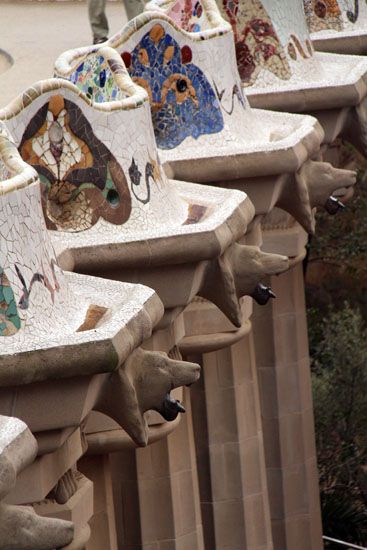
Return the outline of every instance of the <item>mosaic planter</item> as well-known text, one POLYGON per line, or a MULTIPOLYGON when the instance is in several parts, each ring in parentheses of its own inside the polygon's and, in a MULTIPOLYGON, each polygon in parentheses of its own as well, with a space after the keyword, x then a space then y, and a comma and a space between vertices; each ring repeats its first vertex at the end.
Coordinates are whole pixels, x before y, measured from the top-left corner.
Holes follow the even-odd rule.
POLYGON ((309 29, 314 47, 318 50, 338 53, 355 54, 365 54, 367 51, 367 4, 362 0, 341 0, 317 2, 314 0, 304 0, 304 8, 309 29))
MULTIPOLYGON (((75 84, 59 79, 52 79, 37 84, 8 106, 0 115, 14 135, 22 157, 38 170, 43 186, 44 212, 48 226, 54 230, 52 238, 60 257, 68 268, 109 277, 146 283, 158 290, 166 308, 186 306, 197 293, 207 297, 207 288, 213 264, 226 253, 226 269, 234 290, 225 293, 225 297, 213 296, 213 300, 222 310, 224 301, 232 304, 224 310, 237 324, 240 307, 238 299, 245 293, 252 294, 258 284, 253 275, 246 279, 246 261, 251 263, 254 250, 233 243, 244 234, 254 212, 251 202, 243 193, 174 182, 167 179, 159 163, 151 120, 147 93, 131 81, 118 54, 110 48, 93 48, 74 52, 73 63, 68 65, 68 59, 61 60, 59 67, 75 84)), ((285 257, 270 258, 257 250, 259 280, 268 271, 287 269, 285 257)))
MULTIPOLYGON (((238 64, 246 94, 253 107, 273 109, 289 112, 311 112, 319 121, 325 133, 324 144, 332 144, 337 137, 341 137, 355 146, 364 156, 367 152, 367 142, 364 129, 367 105, 367 59, 359 57, 318 52, 314 51, 307 25, 305 12, 301 0, 294 2, 250 0, 241 0, 235 7, 222 0, 218 3, 222 12, 231 22, 234 31, 238 64)), ((339 9, 336 2, 320 2, 317 9, 332 14, 334 19, 338 17, 339 9)), ((355 13, 355 7, 350 11, 355 13)))
MULTIPOLYGON (((367 60, 315 52, 311 41, 301 0, 293 1, 276 0, 272 2, 257 0, 241 0, 233 6, 224 0, 220 0, 218 4, 223 15, 231 22, 234 32, 239 71, 249 99, 254 106, 267 105, 267 108, 285 109, 299 112, 312 110, 337 108, 358 105, 367 93, 365 81, 367 69, 367 60)), ((329 2, 330 6, 337 2, 329 2)))
MULTIPOLYGON (((153 123, 155 135, 166 170, 176 178, 188 182, 192 180, 202 183, 225 182, 226 186, 243 189, 248 192, 258 214, 266 214, 276 205, 284 207, 309 231, 313 230, 312 207, 320 205, 319 200, 313 203, 311 187, 317 185, 324 204, 330 193, 341 187, 349 187, 354 184, 355 174, 339 172, 334 188, 325 183, 324 166, 313 166, 313 182, 306 176, 298 177, 298 172, 319 150, 323 133, 315 118, 252 110, 243 94, 237 69, 231 28, 221 17, 215 4, 209 1, 203 7, 201 18, 203 30, 185 31, 161 10, 176 12, 181 3, 149 4, 148 8, 157 10, 142 14, 109 41, 109 45, 116 49, 123 59, 134 82, 145 89, 151 101, 153 123), (261 186, 258 178, 263 178, 261 186), (218 68, 219 57, 222 61, 218 68)), ((56 63, 56 73, 75 80, 72 71, 82 56, 100 51, 95 48, 83 48, 64 53, 56 63)), ((304 173, 311 174, 307 168, 304 173)))
POLYGON ((59 267, 45 224, 41 206, 40 182, 36 171, 22 161, 5 128, 1 126, 0 142, 1 180, 0 208, 2 212, 1 245, 0 402, 0 413, 15 415, 25 420, 33 432, 60 429, 79 425, 92 408, 104 410, 106 385, 111 385, 108 407, 114 409, 114 417, 138 444, 146 444, 147 427, 142 413, 153 407, 164 415, 167 397, 171 389, 195 381, 198 376, 198 366, 172 360, 167 357, 135 349, 150 336, 153 328, 163 314, 163 306, 153 290, 145 287, 63 272, 59 267), (139 382, 139 393, 131 393, 131 389, 144 370, 148 369, 150 377, 160 366, 154 390, 139 382), (53 407, 44 415, 42 404, 47 394, 47 400, 53 397, 53 407), (116 399, 111 398, 117 390, 116 399))

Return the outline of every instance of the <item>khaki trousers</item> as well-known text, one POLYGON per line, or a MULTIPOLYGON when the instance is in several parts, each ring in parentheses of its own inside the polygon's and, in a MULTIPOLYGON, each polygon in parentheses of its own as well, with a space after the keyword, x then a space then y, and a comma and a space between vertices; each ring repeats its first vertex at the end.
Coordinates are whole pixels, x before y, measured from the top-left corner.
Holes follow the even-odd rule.
MULTIPOLYGON (((88 9, 89 17, 94 39, 99 38, 107 38, 109 30, 108 22, 105 11, 106 5, 106 0, 88 0, 88 9)), ((144 0, 124 0, 125 10, 129 21, 143 11, 145 3, 144 0)))

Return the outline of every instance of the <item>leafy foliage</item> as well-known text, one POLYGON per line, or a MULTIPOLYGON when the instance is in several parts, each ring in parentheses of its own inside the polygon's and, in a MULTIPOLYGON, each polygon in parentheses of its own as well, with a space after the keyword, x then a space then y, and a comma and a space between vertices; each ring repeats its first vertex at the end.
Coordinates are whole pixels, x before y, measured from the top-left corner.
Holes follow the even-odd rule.
MULTIPOLYGON (((367 515, 365 507, 355 499, 354 495, 343 489, 336 489, 329 492, 324 492, 321 499, 324 530, 324 534, 343 541, 353 541, 354 544, 363 545, 366 543, 367 524, 367 515)), ((331 550, 340 550, 341 548, 339 544, 328 542, 325 547, 331 550)))
MULTIPOLYGON (((342 166, 348 168, 360 168, 355 196, 348 204, 344 212, 333 218, 324 213, 318 214, 317 235, 310 243, 306 275, 309 331, 316 433, 324 534, 342 540, 361 545, 367 545, 367 222, 367 163, 352 150, 342 147, 342 166)), ((328 542, 325 548, 339 550, 340 546, 328 542)))
POLYGON ((367 433, 366 429, 367 409, 367 333, 360 311, 352 309, 347 302, 342 309, 329 312, 311 336, 313 349, 312 361, 314 405, 322 506, 323 510, 324 533, 330 536, 358 544, 367 544, 367 473, 366 469, 367 455, 367 433))
POLYGON ((354 169, 358 169, 358 181, 353 199, 349 201, 346 210, 333 217, 324 212, 318 212, 317 217, 317 235, 310 241, 307 268, 307 297, 309 306, 319 308, 325 313, 329 305, 342 306, 343 302, 347 300, 360 308, 367 322, 367 179, 365 175, 367 171, 367 162, 354 152, 343 148, 343 167, 354 169))

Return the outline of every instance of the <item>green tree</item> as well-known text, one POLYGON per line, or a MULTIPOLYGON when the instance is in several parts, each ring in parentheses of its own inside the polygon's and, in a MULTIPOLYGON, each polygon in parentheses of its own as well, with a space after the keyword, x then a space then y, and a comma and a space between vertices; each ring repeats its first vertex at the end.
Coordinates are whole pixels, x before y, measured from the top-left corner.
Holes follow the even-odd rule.
POLYGON ((352 149, 343 147, 340 154, 342 158, 341 164, 345 168, 358 169, 358 179, 354 196, 347 204, 346 210, 332 217, 325 212, 317 213, 317 232, 310 242, 306 273, 307 295, 308 306, 316 308, 325 313, 329 304, 339 308, 346 300, 353 306, 358 306, 361 310, 363 317, 367 322, 367 171, 367 161, 359 156, 352 149))
POLYGON ((367 544, 367 476, 366 471, 367 453, 367 331, 360 311, 346 303, 338 310, 330 308, 326 315, 321 321, 317 319, 314 310, 310 312, 311 325, 310 338, 312 359, 314 406, 322 507, 323 511, 324 534, 359 544, 367 544))

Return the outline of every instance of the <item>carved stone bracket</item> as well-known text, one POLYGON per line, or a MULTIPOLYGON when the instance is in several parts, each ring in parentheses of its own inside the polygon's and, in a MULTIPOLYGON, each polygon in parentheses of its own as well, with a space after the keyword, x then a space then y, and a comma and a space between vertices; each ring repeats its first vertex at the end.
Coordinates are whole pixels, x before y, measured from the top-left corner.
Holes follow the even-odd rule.
POLYGON ((239 299, 246 295, 252 296, 259 304, 265 304, 274 295, 270 289, 261 284, 261 280, 268 276, 284 272, 288 269, 288 257, 280 255, 264 253, 256 246, 248 246, 235 243, 219 258, 214 260, 208 264, 205 278, 198 295, 207 299, 219 307, 227 316, 235 326, 240 327, 242 322, 242 317, 239 299))
POLYGON ((315 224, 314 209, 318 207, 325 207, 332 214, 336 213, 338 209, 342 207, 338 197, 349 197, 351 189, 356 184, 356 172, 349 170, 339 169, 326 162, 313 161, 309 159, 302 166, 297 173, 289 175, 276 205, 281 208, 293 216, 307 232, 313 234, 315 230, 315 224), (334 195, 338 196, 331 198, 334 195))
POLYGON ((347 119, 342 132, 341 137, 349 142, 356 147, 356 148, 363 156, 367 157, 367 98, 364 98, 358 105, 350 109, 347 119))
POLYGON ((76 474, 78 473, 73 469, 69 469, 59 480, 57 484, 48 495, 47 499, 48 498, 53 499, 59 504, 64 504, 74 495, 78 488, 78 484, 76 474))
POLYGON ((147 410, 156 410, 168 421, 174 420, 180 412, 184 412, 182 405, 170 396, 170 391, 178 387, 193 384, 199 377, 200 369, 199 365, 170 358, 164 353, 147 351, 137 348, 129 357, 122 366, 109 377, 94 409, 106 414, 116 421, 130 436, 138 446, 146 446, 148 441, 148 429, 144 414, 147 410))

